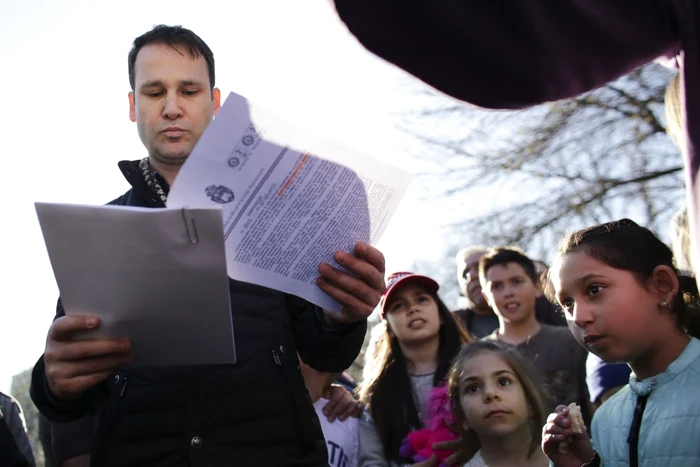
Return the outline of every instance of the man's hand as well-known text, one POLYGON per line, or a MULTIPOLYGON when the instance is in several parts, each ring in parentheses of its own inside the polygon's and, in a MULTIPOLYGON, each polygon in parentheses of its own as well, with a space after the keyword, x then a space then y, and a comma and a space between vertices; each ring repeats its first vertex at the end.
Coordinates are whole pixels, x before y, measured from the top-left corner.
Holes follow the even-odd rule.
POLYGON ((324 406, 323 411, 329 422, 333 423, 337 417, 342 422, 350 417, 359 417, 361 410, 361 404, 357 401, 347 389, 339 385, 332 385, 323 391, 323 397, 330 401, 324 406))
POLYGON ((97 328, 100 319, 92 315, 72 315, 58 318, 53 322, 48 334, 44 357, 46 378, 51 394, 60 401, 74 400, 113 374, 120 368, 133 363, 133 356, 130 352, 131 345, 129 340, 105 338, 86 340, 75 340, 78 333, 97 328))
POLYGON ((351 274, 339 270, 326 263, 322 263, 319 267, 320 276, 317 280, 318 286, 331 297, 341 304, 343 308, 339 314, 325 312, 326 318, 333 324, 349 324, 366 319, 372 312, 377 305, 385 289, 384 275, 385 271, 385 260, 383 254, 375 248, 367 244, 360 242, 356 244, 354 255, 339 251, 335 253, 334 260, 340 265, 347 269, 351 274))

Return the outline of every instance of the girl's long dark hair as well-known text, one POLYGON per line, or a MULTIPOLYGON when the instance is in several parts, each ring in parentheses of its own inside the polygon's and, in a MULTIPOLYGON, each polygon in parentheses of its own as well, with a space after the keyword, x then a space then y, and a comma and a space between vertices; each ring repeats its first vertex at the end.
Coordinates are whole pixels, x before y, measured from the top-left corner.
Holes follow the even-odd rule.
MULTIPOLYGON (((649 230, 628 219, 615 221, 587 228, 570 234, 564 238, 559 247, 558 256, 563 257, 567 254, 577 251, 584 251, 598 261, 611 267, 633 273, 639 283, 645 288, 648 280, 657 266, 664 265, 670 267, 679 279, 679 292, 671 303, 671 311, 676 317, 679 327, 692 337, 700 337, 700 303, 697 284, 695 278, 679 274, 675 265, 672 250, 649 230)), ((546 292, 548 298, 556 300, 549 280, 546 292)))
MULTIPOLYGON (((423 428, 413 399, 411 382, 407 369, 407 363, 396 337, 391 335, 387 324, 386 331, 378 340, 376 349, 368 349, 369 359, 377 358, 371 365, 371 374, 366 374, 359 388, 360 400, 366 404, 370 410, 382 442, 386 459, 399 462, 412 461, 399 457, 399 449, 403 440, 411 430, 423 428)), ((433 387, 445 381, 453 359, 463 345, 474 340, 456 319, 435 292, 426 290, 437 304, 439 316, 442 322, 439 333, 438 365, 433 378, 433 387)))

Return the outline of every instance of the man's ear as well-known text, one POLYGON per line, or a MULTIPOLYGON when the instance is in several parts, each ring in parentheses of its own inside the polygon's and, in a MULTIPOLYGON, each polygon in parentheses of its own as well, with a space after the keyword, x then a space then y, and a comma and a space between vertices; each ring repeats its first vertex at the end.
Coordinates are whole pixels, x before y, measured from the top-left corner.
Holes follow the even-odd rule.
POLYGON ((677 275, 672 268, 666 265, 658 265, 652 273, 649 281, 650 291, 655 294, 660 302, 666 302, 670 304, 678 293, 679 291, 679 283, 677 275))
POLYGON ((213 115, 216 116, 220 107, 220 90, 217 88, 213 88, 212 92, 213 106, 213 115))
POLYGON ((128 94, 129 102, 129 117, 132 122, 136 122, 135 100, 135 97, 133 92, 129 92, 128 94))

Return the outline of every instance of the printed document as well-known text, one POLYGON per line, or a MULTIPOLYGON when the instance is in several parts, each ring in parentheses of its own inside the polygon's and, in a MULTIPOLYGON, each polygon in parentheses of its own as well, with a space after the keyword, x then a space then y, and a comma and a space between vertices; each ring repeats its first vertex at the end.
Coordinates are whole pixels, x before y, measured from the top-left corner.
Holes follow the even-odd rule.
POLYGON ((325 262, 338 267, 333 258, 334 251, 352 252, 357 241, 375 245, 392 217, 412 178, 408 173, 336 144, 329 143, 302 132, 239 95, 231 93, 181 169, 168 197, 168 207, 222 207, 227 271, 231 278, 295 294, 330 311, 340 311, 340 305, 316 286, 319 263, 325 262))
POLYGON ((81 338, 112 337, 131 339, 136 366, 194 365, 236 363, 233 329, 220 209, 154 209, 119 206, 90 206, 42 203, 36 203, 36 209, 66 314, 94 314, 100 318, 100 327, 85 334, 81 338))

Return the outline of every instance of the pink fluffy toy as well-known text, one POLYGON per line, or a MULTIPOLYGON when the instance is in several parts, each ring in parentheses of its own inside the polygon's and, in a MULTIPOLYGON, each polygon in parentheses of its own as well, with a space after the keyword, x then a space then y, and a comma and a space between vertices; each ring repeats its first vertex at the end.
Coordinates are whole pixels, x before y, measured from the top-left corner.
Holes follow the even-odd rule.
POLYGON ((407 459, 411 459, 415 462, 421 462, 427 460, 434 454, 436 455, 441 467, 445 466, 444 462, 453 452, 446 450, 434 450, 432 447, 434 443, 456 440, 459 436, 451 429, 454 419, 451 412, 447 388, 443 385, 432 389, 429 401, 429 410, 425 428, 410 432, 404 440, 399 451, 400 456, 407 459))

